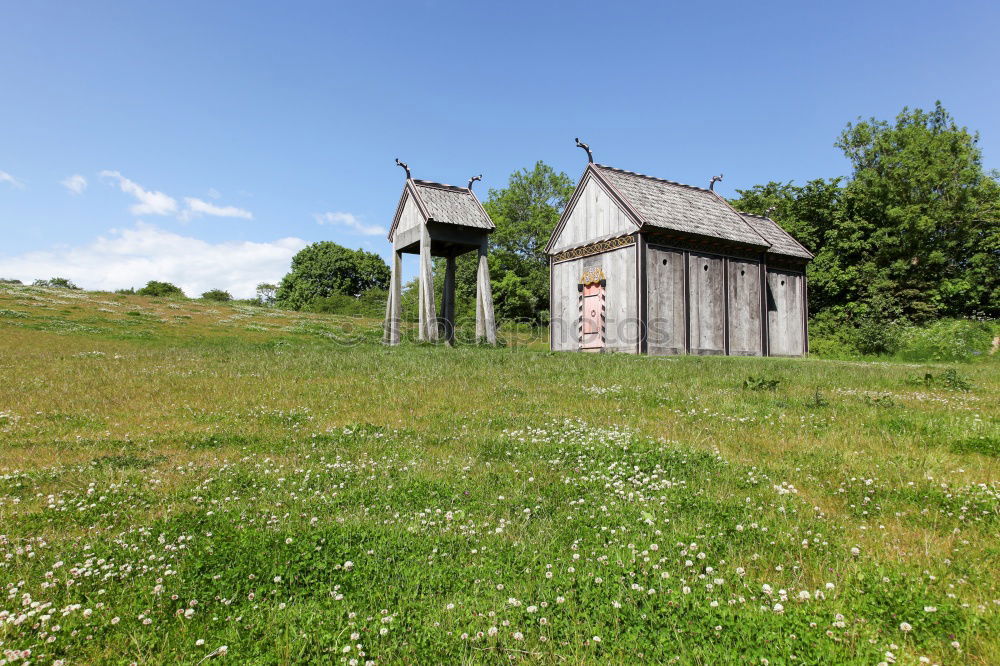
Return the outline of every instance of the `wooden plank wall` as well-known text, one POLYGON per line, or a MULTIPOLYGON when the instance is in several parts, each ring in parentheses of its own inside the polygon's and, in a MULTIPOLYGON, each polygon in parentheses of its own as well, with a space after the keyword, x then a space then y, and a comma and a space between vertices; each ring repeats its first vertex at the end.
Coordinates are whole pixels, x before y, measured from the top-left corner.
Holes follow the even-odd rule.
POLYGON ((647 352, 656 355, 673 355, 686 353, 685 316, 684 251, 648 246, 646 252, 647 318, 647 352))
POLYGON ((568 248, 577 247, 593 242, 629 233, 635 230, 635 226, 624 212, 599 184, 591 176, 583 186, 583 190, 553 247, 551 252, 557 252, 568 248))
POLYGON ((689 290, 689 350, 691 354, 707 355, 726 354, 726 329, 724 257, 690 252, 688 270, 689 290))
POLYGON ((552 281, 551 325, 550 329, 552 350, 579 350, 579 280, 585 271, 597 267, 602 269, 606 277, 606 312, 605 329, 606 333, 605 350, 634 353, 638 351, 637 278, 634 247, 630 246, 608 252, 578 259, 553 264, 551 277, 552 281))
POLYGON ((768 269, 767 274, 767 318, 769 350, 771 356, 800 356, 805 353, 804 290, 804 275, 800 273, 768 269))
POLYGON ((751 355, 758 356, 762 354, 761 322, 762 318, 761 303, 761 294, 760 263, 733 258, 728 258, 728 279, 729 355, 751 355))
POLYGON ((407 192, 405 201, 398 225, 396 229, 396 234, 418 226, 423 223, 423 218, 416 204, 411 195, 407 192))

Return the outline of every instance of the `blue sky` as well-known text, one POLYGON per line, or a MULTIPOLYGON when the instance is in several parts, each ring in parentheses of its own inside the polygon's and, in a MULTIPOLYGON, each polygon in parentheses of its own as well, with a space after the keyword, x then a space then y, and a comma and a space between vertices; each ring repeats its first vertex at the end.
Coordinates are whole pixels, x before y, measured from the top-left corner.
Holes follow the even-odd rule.
POLYGON ((981 132, 986 167, 1000 167, 1000 90, 991 71, 1000 58, 1000 4, 983 2, 700 3, 188 2, 165 3, 89 2, 6 3, 0 11, 0 187, 0 276, 25 280, 61 274, 88 288, 137 286, 152 278, 173 280, 192 295, 217 286, 247 297, 258 281, 280 279, 293 253, 309 241, 328 240, 389 255, 383 230, 390 224, 404 176, 392 158, 407 160, 415 177, 463 185, 471 174, 485 173, 477 192, 504 185, 510 172, 543 160, 577 178, 586 156, 572 145, 575 135, 590 143, 599 162, 703 186, 721 171, 723 195, 767 180, 798 180, 846 174, 847 165, 832 144, 845 124, 858 116, 891 118, 905 105, 928 108, 939 98, 961 123, 981 132))

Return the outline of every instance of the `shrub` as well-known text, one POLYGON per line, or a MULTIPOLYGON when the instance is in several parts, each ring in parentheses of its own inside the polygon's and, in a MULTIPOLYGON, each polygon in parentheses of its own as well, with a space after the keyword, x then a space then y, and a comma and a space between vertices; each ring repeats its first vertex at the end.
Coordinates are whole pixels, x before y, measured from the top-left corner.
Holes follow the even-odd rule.
POLYGON ((227 291, 219 289, 213 289, 202 293, 201 297, 202 299, 220 302, 228 302, 233 300, 232 295, 227 291))
POLYGON ((185 297, 185 295, 179 287, 168 282, 154 281, 149 281, 146 286, 136 291, 137 295, 160 297, 185 297))
POLYGON ((131 287, 129 288, 116 289, 114 293, 120 295, 136 295, 136 289, 131 287))
POLYGON ((775 391, 780 383, 781 379, 750 376, 743 381, 742 388, 753 391, 761 391, 765 390, 770 391, 775 391))
POLYGON ((384 316, 386 307, 387 291, 383 289, 369 289, 356 298, 347 294, 335 293, 325 297, 317 298, 309 305, 305 309, 309 311, 345 315, 369 317, 378 318, 384 316))
POLYGON ((59 277, 54 277, 47 280, 38 279, 33 282, 33 286, 40 287, 62 288, 75 290, 79 290, 80 288, 67 278, 59 277))
POLYGON ((974 321, 958 319, 943 319, 922 327, 906 327, 901 330, 897 356, 907 361, 967 361, 978 355, 988 354, 992 341, 992 325, 988 322, 974 321))

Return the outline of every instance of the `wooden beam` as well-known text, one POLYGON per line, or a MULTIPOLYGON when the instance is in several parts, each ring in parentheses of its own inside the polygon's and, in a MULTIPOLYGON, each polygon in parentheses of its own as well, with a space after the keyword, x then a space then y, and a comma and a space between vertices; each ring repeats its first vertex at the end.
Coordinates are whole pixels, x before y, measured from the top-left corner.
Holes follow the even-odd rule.
POLYGON ((762 252, 759 264, 760 270, 761 296, 761 350, 762 356, 770 356, 769 343, 769 332, 768 330, 769 322, 767 292, 767 254, 762 252))
POLYGON ((484 240, 480 246, 478 252, 479 261, 477 275, 477 300, 476 333, 477 341, 485 338, 488 343, 493 345, 497 344, 494 312, 487 256, 488 252, 488 243, 484 240))
POLYGON ((434 289, 433 266, 433 259, 431 255, 431 239, 425 224, 421 227, 420 248, 419 288, 419 329, 418 338, 422 341, 432 342, 437 340, 438 336, 434 289))
POLYGON ((448 345, 453 346, 455 341, 455 327, 454 323, 455 315, 455 291, 456 261, 454 256, 448 256, 446 259, 446 268, 444 280, 442 300, 442 319, 445 341, 448 345))
POLYGON ((392 251, 392 258, 389 291, 387 302, 383 343, 390 345, 399 345, 401 337, 401 253, 394 247, 392 251))

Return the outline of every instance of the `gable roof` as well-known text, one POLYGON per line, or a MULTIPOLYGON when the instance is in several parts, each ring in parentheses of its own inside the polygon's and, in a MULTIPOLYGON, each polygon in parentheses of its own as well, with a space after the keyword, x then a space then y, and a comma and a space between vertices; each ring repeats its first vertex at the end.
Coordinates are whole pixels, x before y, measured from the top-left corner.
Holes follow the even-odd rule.
POLYGON ((404 187, 388 237, 391 240, 398 225, 407 194, 413 197, 425 221, 477 228, 492 231, 496 227, 471 189, 419 179, 408 179, 404 187))
POLYGON ((731 207, 713 191, 598 164, 593 164, 592 168, 602 180, 611 185, 626 201, 637 214, 644 225, 715 238, 757 247, 768 247, 769 243, 763 238, 731 207))
POLYGON ((744 220, 761 236, 772 246, 768 250, 769 254, 780 255, 811 259, 814 255, 807 250, 792 236, 778 225, 775 221, 767 217, 748 213, 740 212, 744 220))

